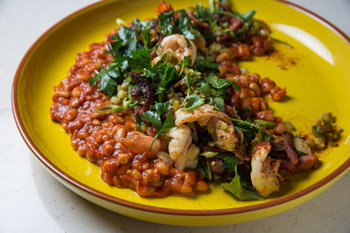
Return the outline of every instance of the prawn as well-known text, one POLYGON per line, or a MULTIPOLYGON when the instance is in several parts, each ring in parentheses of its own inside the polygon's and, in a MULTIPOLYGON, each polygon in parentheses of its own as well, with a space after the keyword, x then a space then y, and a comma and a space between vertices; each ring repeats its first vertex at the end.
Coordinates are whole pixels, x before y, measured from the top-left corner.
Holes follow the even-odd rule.
POLYGON ((185 168, 195 168, 197 164, 198 160, 198 155, 200 151, 199 148, 192 144, 192 140, 191 131, 189 127, 185 125, 180 126, 172 129, 166 135, 170 138, 169 145, 168 149, 170 158, 175 162, 175 167, 182 170, 185 168))
POLYGON ((160 140, 156 139, 153 144, 151 151, 148 150, 151 146, 153 139, 153 137, 148 136, 140 132, 136 131, 132 131, 127 134, 126 138, 122 139, 121 144, 130 149, 131 152, 135 154, 140 154, 145 153, 151 158, 156 158, 158 153, 162 148, 160 140))
POLYGON ((186 57, 189 56, 193 64, 196 58, 197 49, 194 43, 191 41, 187 39, 182 35, 177 34, 173 34, 164 38, 161 43, 161 47, 157 52, 157 57, 153 59, 153 64, 156 64, 161 58, 164 54, 174 55, 177 59, 176 64, 177 62, 182 60, 186 57))
POLYGON ((185 111, 180 109, 175 112, 175 124, 179 126, 186 123, 197 122, 201 126, 206 126, 209 132, 212 136, 215 141, 216 146, 221 149, 228 151, 234 152, 236 156, 242 160, 249 160, 249 158, 240 146, 238 142, 238 138, 235 132, 233 124, 229 116, 221 112, 215 111, 212 106, 206 104, 199 107, 191 113, 185 111))
POLYGON ((210 119, 211 118, 215 118, 221 120, 226 123, 232 126, 232 122, 229 116, 224 113, 213 110, 214 107, 208 104, 205 104, 200 106, 192 112, 187 112, 180 108, 175 113, 175 124, 179 126, 185 123, 188 123, 197 121, 201 126, 206 125, 207 125, 210 119))
POLYGON ((272 193, 279 190, 279 181, 278 177, 280 177, 278 171, 280 164, 280 160, 275 160, 268 156, 271 150, 271 146, 269 142, 263 142, 255 145, 251 153, 252 157, 251 162, 252 171, 251 172, 251 180, 254 187, 260 195, 264 197, 268 197, 272 193))

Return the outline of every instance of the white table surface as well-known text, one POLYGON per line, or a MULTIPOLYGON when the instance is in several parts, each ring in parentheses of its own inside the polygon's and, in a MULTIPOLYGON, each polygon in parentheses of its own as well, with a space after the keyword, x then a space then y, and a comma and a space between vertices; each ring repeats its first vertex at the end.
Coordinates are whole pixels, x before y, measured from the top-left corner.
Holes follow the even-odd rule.
MULTIPOLYGON (((316 233, 327 232, 338 233, 350 233, 350 176, 349 172, 333 186, 317 197, 293 209, 277 215, 255 221, 228 226, 214 227, 180 227, 163 225, 145 222, 119 215, 99 207, 79 197, 56 181, 36 160, 23 141, 16 128, 11 111, 10 96, 12 80, 20 60, 32 43, 46 30, 56 22, 70 13, 92 2, 91 0, 54 0, 50 1, 40 0, 0 0, 0 97, 0 144, 1 148, 0 185, 0 232, 82 232, 86 233, 93 232, 181 232, 185 233, 234 232, 246 233, 250 232, 293 233, 303 232, 316 233)), ((350 34, 350 0, 291 0, 294 2, 314 11, 327 19, 342 29, 345 33, 350 34)))

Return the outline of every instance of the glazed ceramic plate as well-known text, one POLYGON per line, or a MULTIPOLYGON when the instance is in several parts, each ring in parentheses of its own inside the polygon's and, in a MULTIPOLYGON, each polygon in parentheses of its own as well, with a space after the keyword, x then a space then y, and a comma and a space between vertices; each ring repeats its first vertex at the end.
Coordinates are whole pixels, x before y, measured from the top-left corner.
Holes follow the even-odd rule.
MULTIPOLYGON (((121 18, 128 23, 135 17, 142 19, 156 16, 154 8, 160 2, 142 0, 100 2, 87 7, 71 15, 59 22, 38 39, 24 57, 19 66, 13 84, 12 101, 15 120, 24 139, 37 158, 52 175, 74 192, 96 204, 116 212, 139 219, 166 224, 187 225, 215 225, 230 224, 265 217, 295 207, 325 190, 345 173, 350 163, 349 145, 350 121, 350 74, 348 70, 350 58, 349 38, 331 24, 308 11, 290 3, 267 0, 233 1, 235 7, 243 12, 253 9, 257 10, 256 18, 262 19, 269 24, 273 32, 272 36, 293 45, 293 49, 281 44, 275 43, 276 52, 268 56, 261 57, 239 64, 250 72, 256 72, 277 82, 280 87, 287 87, 288 98, 284 102, 270 103, 276 114, 292 122, 300 132, 309 133, 316 118, 321 116, 323 112, 331 112, 337 116, 337 124, 345 129, 338 147, 326 151, 320 155, 321 164, 319 168, 298 175, 282 184, 280 192, 263 201, 237 201, 221 190, 219 186, 211 185, 209 193, 193 196, 170 196, 163 198, 141 198, 134 191, 109 186, 101 180, 99 168, 78 155, 70 145, 70 136, 62 129, 60 124, 51 121, 49 109, 52 102, 53 87, 66 77, 66 73, 75 62, 76 54, 81 51, 87 51, 90 44, 94 42, 101 42, 111 29, 116 27, 115 18, 121 18)), ((175 9, 186 8, 195 3, 191 1, 171 1, 175 9)))

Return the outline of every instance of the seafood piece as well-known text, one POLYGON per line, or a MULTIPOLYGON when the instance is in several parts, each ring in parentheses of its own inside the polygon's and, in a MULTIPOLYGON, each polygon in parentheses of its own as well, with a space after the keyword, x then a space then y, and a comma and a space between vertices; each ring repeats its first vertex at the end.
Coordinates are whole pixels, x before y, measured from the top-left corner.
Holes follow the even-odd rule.
POLYGON ((199 148, 192 144, 192 139, 191 132, 189 127, 185 125, 182 125, 178 127, 171 129, 166 136, 170 138, 169 147, 169 155, 171 159, 175 162, 175 167, 179 169, 190 168, 195 168, 197 164, 198 160, 198 155, 200 151, 199 148))
POLYGON ((177 34, 173 34, 164 38, 161 43, 161 48, 157 52, 157 57, 153 59, 153 64, 156 64, 161 58, 164 54, 174 55, 177 59, 178 60, 174 62, 175 64, 184 59, 185 57, 190 56, 192 63, 193 64, 196 58, 197 49, 194 43, 191 41, 187 39, 182 35, 177 34))
POLYGON ((224 122, 220 120, 217 120, 215 124, 215 138, 214 136, 216 146, 221 149, 228 151, 234 152, 235 155, 242 160, 249 160, 249 158, 246 154, 241 148, 238 142, 238 138, 235 132, 234 126, 233 125, 229 125, 224 122))
POLYGON ((272 193, 279 190, 279 181, 278 179, 279 175, 278 171, 280 164, 280 160, 275 160, 268 156, 271 150, 271 146, 269 142, 263 142, 255 145, 251 153, 252 157, 251 164, 252 168, 251 175, 251 180, 254 187, 258 193, 264 197, 268 197, 272 193))
POLYGON ((175 124, 180 126, 186 123, 197 122, 201 126, 206 126, 209 132, 212 136, 215 141, 216 146, 221 149, 234 152, 236 156, 242 160, 249 160, 249 158, 239 145, 237 136, 235 133, 234 127, 230 117, 223 113, 213 110, 213 106, 206 104, 199 107, 192 112, 187 112, 181 109, 177 110, 175 113, 175 124))
POLYGON ((197 121, 201 126, 206 125, 207 125, 209 121, 211 118, 215 118, 221 120, 226 123, 230 125, 232 125, 232 121, 231 121, 229 116, 228 116, 224 113, 213 110, 214 108, 215 107, 208 104, 205 104, 200 106, 192 112, 187 112, 180 108, 175 113, 175 124, 179 126, 185 123, 188 123, 197 121))
POLYGON ((161 145, 160 140, 156 139, 153 144, 151 151, 149 151, 149 149, 153 140, 153 137, 148 136, 138 131, 132 131, 127 134, 127 136, 121 142, 124 146, 128 148, 132 153, 137 154, 141 154, 145 153, 151 158, 155 158, 157 157, 157 153, 161 150, 161 145))

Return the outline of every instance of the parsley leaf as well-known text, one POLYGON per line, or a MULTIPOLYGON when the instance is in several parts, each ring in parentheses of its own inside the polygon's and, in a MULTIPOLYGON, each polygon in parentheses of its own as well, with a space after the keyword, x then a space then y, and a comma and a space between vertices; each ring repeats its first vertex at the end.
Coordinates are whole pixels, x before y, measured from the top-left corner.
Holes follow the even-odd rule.
POLYGON ((166 117, 166 118, 163 124, 162 125, 161 115, 165 113, 165 111, 167 111, 169 106, 166 105, 168 104, 162 103, 158 103, 154 106, 151 107, 157 110, 155 111, 149 110, 144 113, 144 115, 140 114, 139 117, 142 119, 147 121, 151 123, 156 127, 158 132, 157 133, 154 138, 151 144, 149 151, 151 151, 154 142, 158 137, 160 134, 172 128, 177 127, 174 122, 174 117, 172 112, 167 112, 166 117))
POLYGON ((199 156, 199 162, 196 168, 196 170, 198 170, 202 175, 208 179, 208 181, 211 181, 212 179, 212 173, 209 162, 205 157, 201 156, 199 156))
POLYGON ((200 85, 201 85, 198 89, 201 93, 202 95, 207 96, 207 97, 211 95, 211 89, 210 85, 206 82, 201 82, 200 85))
POLYGON ((185 111, 192 111, 199 106, 204 104, 205 103, 205 99, 201 97, 200 96, 195 94, 192 94, 187 97, 187 100, 185 108, 182 109, 185 111))
POLYGON ((145 120, 151 123, 159 130, 162 126, 162 124, 160 116, 157 112, 149 110, 145 112, 144 115, 139 115, 141 119, 145 120))
POLYGON ((145 68, 146 69, 151 69, 152 59, 150 51, 151 50, 142 49, 138 49, 138 50, 131 53, 132 56, 130 58, 126 58, 127 61, 129 66, 132 67, 132 71, 135 72, 143 72, 145 68))
POLYGON ((215 97, 214 96, 213 101, 215 105, 221 112, 225 113, 224 103, 224 99, 220 97, 215 97))
POLYGON ((99 73, 96 76, 89 78, 89 83, 91 86, 96 85, 98 80, 100 79, 100 83, 98 89, 100 91, 102 91, 108 95, 111 96, 115 93, 116 87, 118 83, 122 81, 122 77, 118 71, 119 70, 111 70, 101 69, 99 73))
POLYGON ((250 121, 249 119, 244 121, 239 119, 231 118, 232 122, 233 121, 236 130, 242 130, 242 133, 243 131, 245 137, 243 138, 250 144, 252 140, 255 140, 260 142, 263 141, 270 141, 271 139, 271 137, 269 133, 262 127, 250 121))
POLYGON ((156 104, 151 106, 152 110, 154 108, 158 114, 159 115, 161 115, 165 113, 169 108, 169 104, 167 103, 156 103, 156 104))
POLYGON ((112 51, 110 52, 114 55, 117 55, 130 56, 132 51, 136 51, 138 42, 137 38, 136 31, 133 30, 129 28, 123 26, 121 27, 120 27, 117 34, 112 36, 111 37, 112 40, 115 40, 115 42, 110 43, 112 51))
POLYGON ((163 125, 159 130, 156 136, 162 133, 163 132, 164 132, 171 129, 172 128, 177 127, 174 122, 174 116, 172 112, 167 112, 165 121, 163 125))
POLYGON ((219 78, 218 78, 212 73, 207 77, 206 78, 207 82, 213 87, 217 89, 221 89, 227 87, 231 85, 236 85, 234 86, 238 91, 239 89, 240 91, 240 87, 238 85, 233 82, 225 79, 219 78), (238 87, 238 89, 237 89, 237 85, 238 87))
POLYGON ((160 33, 166 35, 179 34, 183 35, 188 39, 194 39, 199 36, 202 35, 194 28, 193 27, 192 22, 186 11, 183 9, 175 12, 173 11, 168 11, 161 13, 158 17, 158 24, 160 33))
POLYGON ((158 20, 158 24, 160 33, 165 35, 169 35, 173 34, 174 27, 173 23, 174 17, 174 12, 172 11, 167 11, 160 14, 159 13, 158 20))
POLYGON ((231 153, 227 153, 223 154, 220 154, 216 156, 223 161, 221 168, 223 170, 227 170, 229 177, 232 177, 235 171, 235 166, 239 160, 238 158, 231 153))
POLYGON ((215 63, 210 62, 205 59, 202 57, 197 57, 195 61, 195 65, 197 69, 201 71, 206 69, 215 70, 219 68, 219 65, 215 63))
POLYGON ((177 73, 176 68, 172 65, 168 64, 165 69, 164 73, 161 77, 161 84, 164 88, 168 88, 173 82, 177 80, 177 73))
POLYGON ((154 141, 158 138, 160 134, 171 129, 178 126, 174 123, 174 118, 173 113, 169 112, 167 112, 165 121, 163 125, 159 128, 156 126, 158 129, 158 131, 153 140, 150 147, 149 151, 151 151, 154 141))
POLYGON ((224 190, 228 191, 232 196, 239 200, 264 200, 264 198, 257 193, 246 189, 244 188, 243 187, 241 183, 240 176, 237 171, 237 162, 235 165, 235 176, 231 181, 230 183, 222 183, 221 186, 224 190))

